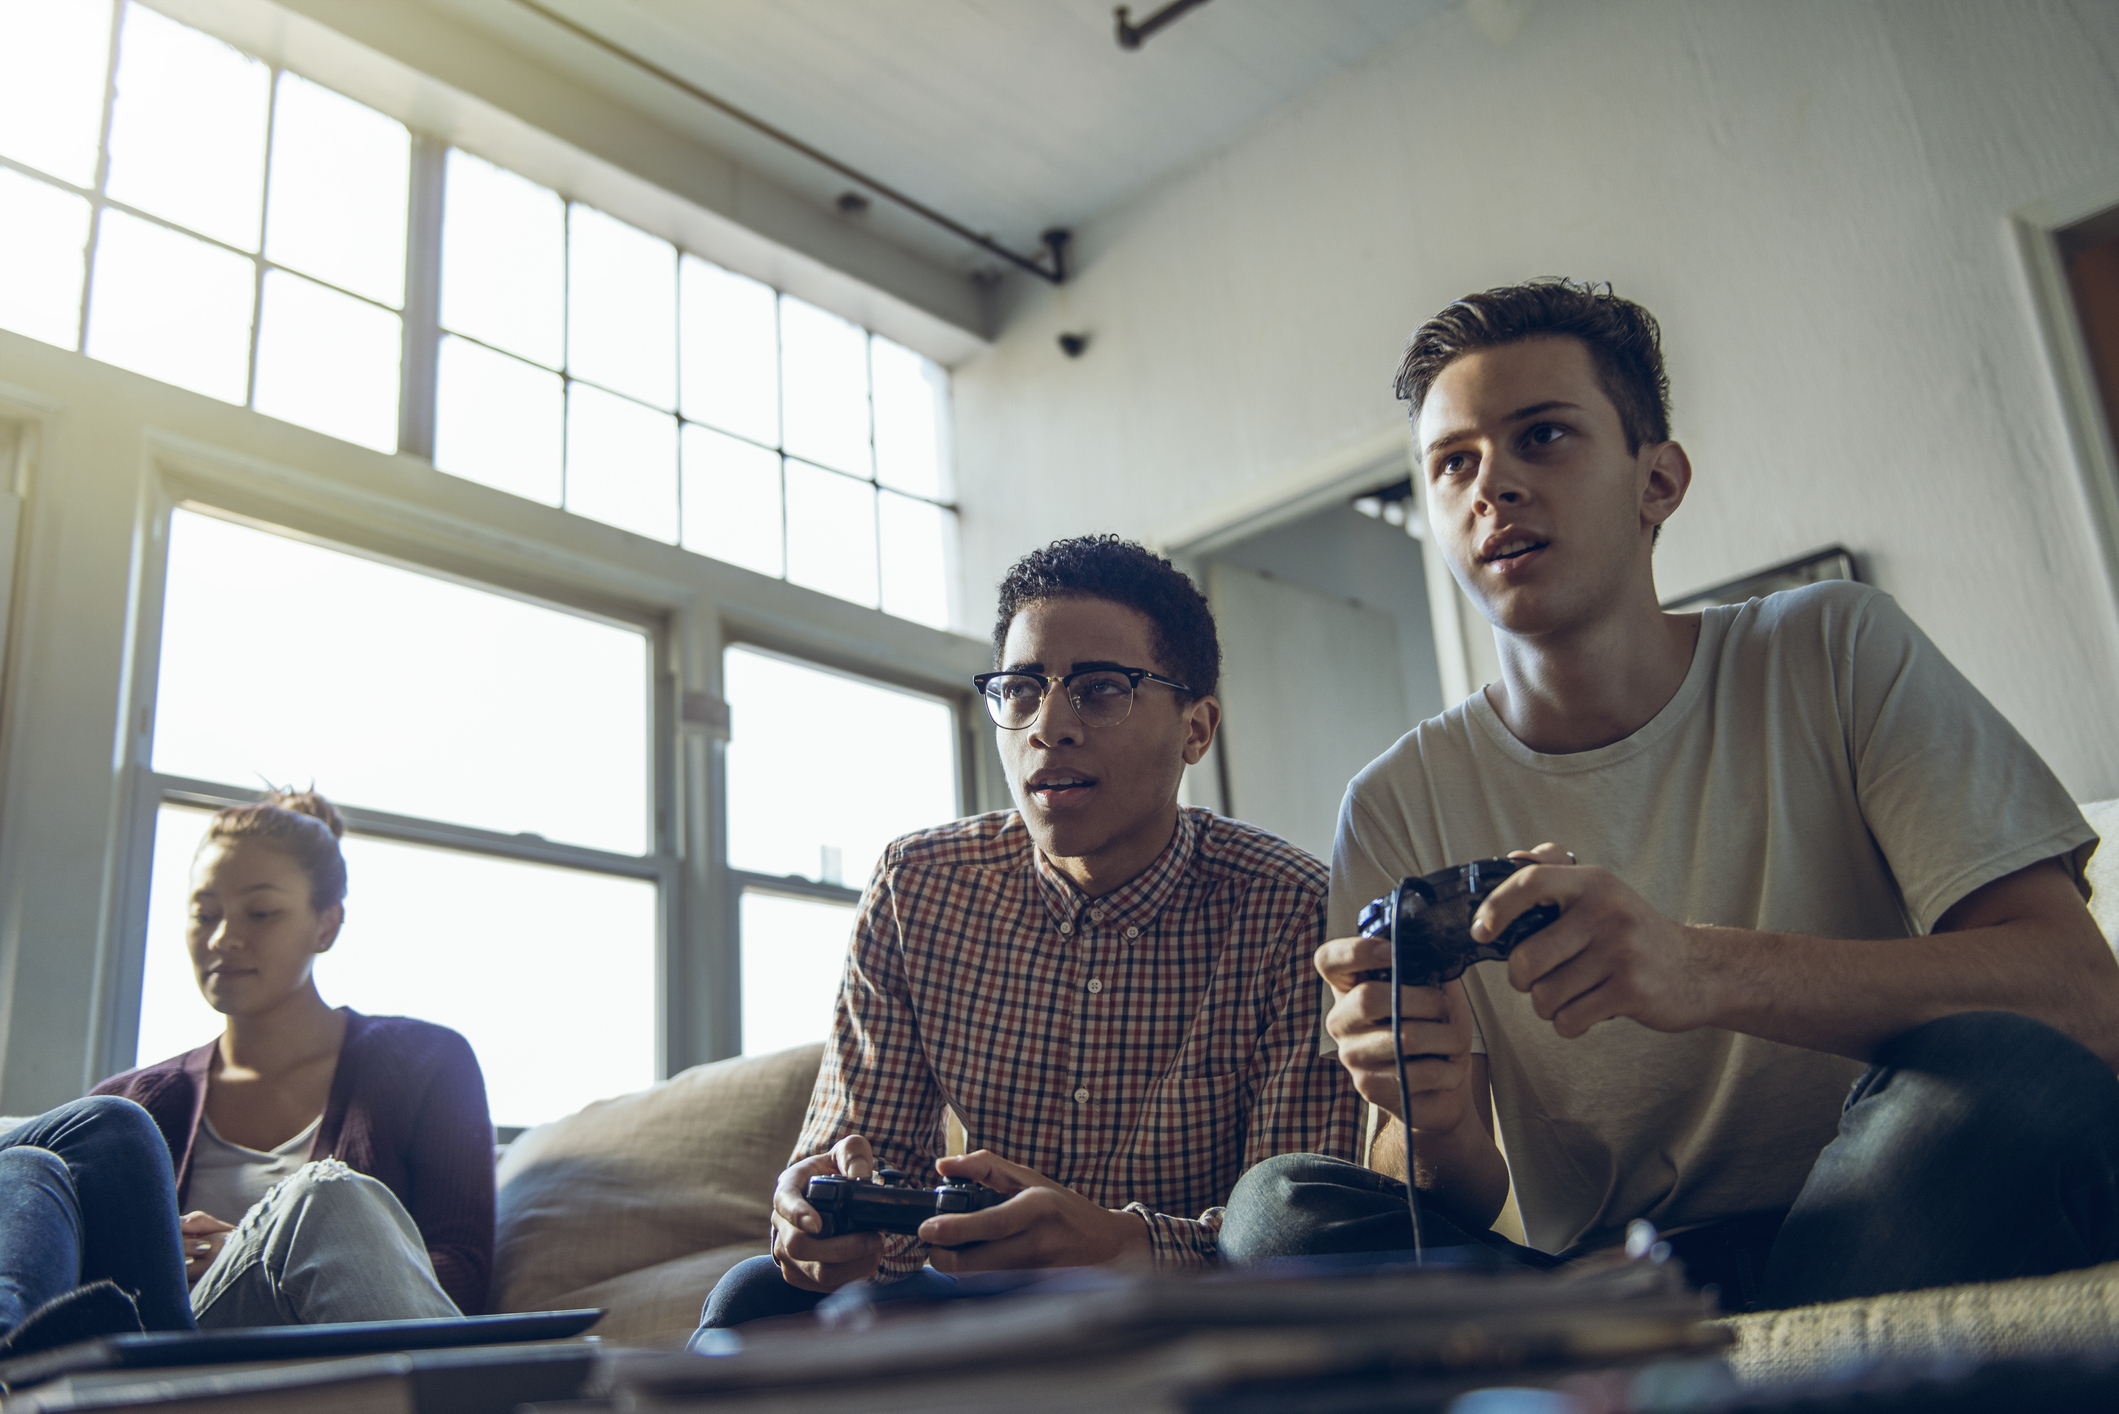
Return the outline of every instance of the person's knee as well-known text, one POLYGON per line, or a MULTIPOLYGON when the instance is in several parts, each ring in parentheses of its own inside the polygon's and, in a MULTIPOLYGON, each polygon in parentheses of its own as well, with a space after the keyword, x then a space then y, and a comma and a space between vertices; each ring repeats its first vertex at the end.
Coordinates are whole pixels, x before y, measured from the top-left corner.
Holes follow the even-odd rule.
POLYGON ((1357 1186, 1373 1191, 1381 1177, 1348 1162, 1316 1154, 1286 1154, 1268 1158, 1246 1170, 1236 1184, 1226 1205, 1217 1244, 1223 1260, 1238 1264, 1289 1253, 1288 1232, 1291 1224, 1300 1226, 1315 1197, 1357 1186))
POLYGON ((65 1118, 68 1127, 95 1134, 99 1141, 129 1145, 152 1151, 166 1152, 166 1146, 152 1116, 136 1102, 120 1096, 92 1095, 72 1101, 51 1113, 65 1118))
POLYGON ((1977 1132, 1981 1146, 2000 1144, 2026 1152, 2101 1142, 2119 1131, 2119 1078, 2087 1048, 2057 1029, 2033 1018, 2006 1012, 1967 1012, 1936 1019, 1888 1042, 1876 1053, 1876 1063, 1896 1071, 1892 1087, 1911 1090, 1915 1110, 1935 1123, 1977 1132))
POLYGON ((349 1231, 393 1229, 401 1233, 414 1226, 393 1193, 382 1181, 360 1172, 333 1158, 309 1162, 275 1186, 266 1199, 264 1218, 269 1226, 285 1225, 323 1235, 341 1234, 349 1231))
POLYGON ((691 1341, 694 1348, 707 1331, 735 1326, 763 1317, 795 1313, 812 1308, 822 1300, 822 1294, 804 1291, 787 1284, 772 1256, 756 1256, 737 1263, 720 1278, 702 1306, 699 1329, 691 1341))
POLYGON ((8 1188, 31 1187, 45 1191, 69 1191, 72 1186, 71 1176, 64 1159, 49 1150, 26 1144, 0 1150, 0 1185, 8 1188))

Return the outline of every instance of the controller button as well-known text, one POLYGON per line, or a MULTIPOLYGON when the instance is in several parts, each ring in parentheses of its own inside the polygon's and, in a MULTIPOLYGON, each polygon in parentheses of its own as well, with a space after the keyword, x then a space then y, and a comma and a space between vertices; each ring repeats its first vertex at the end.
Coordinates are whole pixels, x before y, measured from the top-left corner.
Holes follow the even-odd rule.
POLYGON ((1091 979, 1087 984, 1087 990, 1092 994, 1096 994, 1101 992, 1103 988, 1103 984, 1100 979, 1091 979))
POLYGON ((1079 1087, 1073 1093, 1072 1098, 1078 1103, 1085 1103, 1090 1097, 1090 1091, 1085 1087, 1079 1087))

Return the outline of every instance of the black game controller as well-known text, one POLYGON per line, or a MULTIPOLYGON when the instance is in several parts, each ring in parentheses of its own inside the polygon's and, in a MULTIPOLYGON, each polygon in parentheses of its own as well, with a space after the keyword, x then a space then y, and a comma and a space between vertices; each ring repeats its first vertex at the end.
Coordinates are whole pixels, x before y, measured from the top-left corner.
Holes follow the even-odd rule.
POLYGON ((968 1180, 948 1181, 931 1188, 912 1188, 897 1170, 881 1169, 872 1183, 834 1176, 811 1178, 804 1196, 821 1218, 819 1237, 828 1238, 855 1232, 881 1232, 916 1236, 922 1222, 935 1216, 983 1211, 1005 1201, 1005 1195, 968 1180))
POLYGON ((1388 980, 1394 972, 1399 986, 1432 987, 1457 978, 1475 962, 1507 959, 1518 944, 1560 916, 1558 906, 1543 903, 1519 914, 1491 943, 1475 943, 1469 932, 1472 917, 1492 890, 1510 875, 1534 861, 1494 858, 1473 861, 1424 876, 1405 878, 1393 892, 1366 905, 1358 916, 1360 934, 1393 939, 1393 971, 1370 973, 1372 980, 1388 980))

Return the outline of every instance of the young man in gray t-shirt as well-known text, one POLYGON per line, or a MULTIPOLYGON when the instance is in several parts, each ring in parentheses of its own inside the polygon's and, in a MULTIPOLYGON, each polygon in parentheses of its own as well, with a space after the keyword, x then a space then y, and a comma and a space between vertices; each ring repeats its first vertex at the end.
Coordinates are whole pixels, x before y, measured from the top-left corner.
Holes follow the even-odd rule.
MULTIPOLYGON (((1333 864, 1329 942, 1316 960, 1335 997, 1326 1026, 1360 1091, 1394 1118, 1377 1143, 1379 1169, 1409 1158, 1437 1243, 1477 1241, 1535 1265, 1612 1246, 1647 1218, 1730 1304, 1781 1306, 2119 1260, 2119 967, 2084 905, 2083 865, 2098 841, 2044 763, 1884 594, 1839 582, 1694 614, 1664 614, 1653 591, 1651 546, 1692 480, 1686 452, 1668 436, 1667 389, 1654 319, 1608 290, 1550 280, 1465 297, 1416 332, 1396 385, 1411 406, 1432 543, 1496 629, 1501 678, 1411 733, 1355 778, 1343 804, 1333 864), (1509 852, 1536 860, 1496 889, 1474 923, 1482 942, 1540 903, 1561 912, 1508 958, 1404 997, 1411 1115, 1403 1115, 1388 1025, 1387 942, 1351 937, 1358 909, 1405 877, 1509 852), (1488 1232, 1513 1185, 1531 1249, 1488 1232)), ((1402 1185, 1317 1156, 1288 1156, 1254 1168, 1232 1198, 1221 1251, 1235 1258, 1410 1247, 1402 1185)))

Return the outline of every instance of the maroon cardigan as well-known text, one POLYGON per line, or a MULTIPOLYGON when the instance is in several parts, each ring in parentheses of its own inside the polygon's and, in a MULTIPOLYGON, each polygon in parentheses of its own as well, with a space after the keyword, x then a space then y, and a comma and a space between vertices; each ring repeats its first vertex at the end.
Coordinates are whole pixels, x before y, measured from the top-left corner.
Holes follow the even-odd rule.
MULTIPOLYGON (((333 1157, 385 1183, 414 1220, 426 1244, 440 1285, 466 1315, 482 1314, 486 1307, 495 1235, 494 1140, 480 1068, 469 1044, 454 1030, 404 1017, 369 1017, 346 1008, 347 1025, 329 1095, 309 1158, 333 1157)), ((175 1165, 180 1210, 189 1185, 193 1143, 202 1119, 217 1040, 187 1053, 104 1080, 91 1093, 128 1097, 149 1111, 168 1145, 175 1165)))

